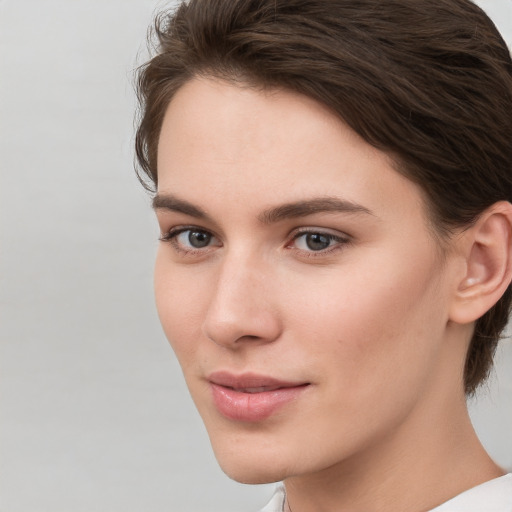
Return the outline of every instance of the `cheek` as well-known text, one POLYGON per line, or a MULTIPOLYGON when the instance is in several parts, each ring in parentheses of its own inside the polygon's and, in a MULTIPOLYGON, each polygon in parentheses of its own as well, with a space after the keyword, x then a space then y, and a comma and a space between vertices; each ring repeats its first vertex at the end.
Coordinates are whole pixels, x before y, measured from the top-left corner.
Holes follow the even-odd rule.
POLYGON ((290 288, 289 310, 293 316, 297 335, 314 359, 331 368, 336 385, 363 392, 381 384, 392 383, 397 387, 425 376, 429 363, 433 364, 442 339, 445 322, 443 301, 440 296, 436 277, 441 271, 435 257, 422 257, 415 253, 416 260, 410 260, 405 250, 403 261, 391 256, 386 260, 381 253, 379 258, 369 258, 325 274, 325 278, 319 281, 317 276, 310 284, 302 282, 302 288, 312 291, 306 295, 290 288), (412 266, 410 261, 417 261, 412 266))
POLYGON ((165 250, 159 250, 156 261, 154 275, 154 286, 157 311, 165 334, 182 366, 186 366, 192 362, 197 350, 197 341, 200 337, 202 323, 207 305, 205 292, 208 288, 206 275, 199 279, 193 274, 191 269, 185 268, 177 268, 169 262, 165 255, 165 250))

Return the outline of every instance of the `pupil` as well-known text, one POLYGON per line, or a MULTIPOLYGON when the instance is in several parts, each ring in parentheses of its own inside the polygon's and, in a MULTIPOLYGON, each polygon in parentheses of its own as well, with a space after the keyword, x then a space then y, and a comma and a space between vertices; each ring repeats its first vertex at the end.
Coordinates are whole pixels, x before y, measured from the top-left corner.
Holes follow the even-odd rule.
POLYGON ((189 234, 189 242, 193 248, 201 248, 205 247, 209 245, 212 236, 204 232, 196 231, 191 231, 189 234))
POLYGON ((324 249, 329 247, 330 241, 329 237, 325 235, 319 234, 308 234, 306 237, 306 243, 309 249, 316 251, 324 249))

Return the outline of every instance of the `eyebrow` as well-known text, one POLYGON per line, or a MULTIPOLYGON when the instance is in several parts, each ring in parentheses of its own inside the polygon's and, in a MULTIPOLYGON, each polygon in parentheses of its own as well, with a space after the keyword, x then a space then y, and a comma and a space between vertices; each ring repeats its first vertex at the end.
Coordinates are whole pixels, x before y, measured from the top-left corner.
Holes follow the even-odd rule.
POLYGON ((258 216, 259 220, 265 224, 269 224, 292 218, 303 217, 320 213, 338 213, 363 214, 374 215, 368 208, 353 202, 335 197, 320 197, 306 200, 288 203, 268 209, 258 216))
MULTIPOLYGON (((258 220, 265 224, 272 224, 287 219, 303 217, 320 213, 341 213, 374 215, 372 211, 362 205, 346 200, 335 197, 320 197, 288 203, 267 209, 258 216, 258 220)), ((164 209, 180 213, 200 219, 207 220, 212 220, 206 212, 193 204, 168 194, 158 194, 154 197, 152 205, 155 210, 164 209)))
POLYGON ((201 209, 186 201, 178 199, 178 198, 172 195, 164 195, 158 194, 153 198, 152 205, 153 209, 157 210, 162 209, 182 213, 186 215, 201 219, 211 220, 207 214, 201 209))

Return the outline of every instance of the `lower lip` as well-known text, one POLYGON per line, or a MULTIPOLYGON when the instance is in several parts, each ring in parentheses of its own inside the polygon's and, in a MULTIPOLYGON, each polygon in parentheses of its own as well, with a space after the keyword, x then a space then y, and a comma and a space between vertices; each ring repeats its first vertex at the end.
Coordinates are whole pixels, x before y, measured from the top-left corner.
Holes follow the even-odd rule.
POLYGON ((231 388, 226 387, 211 383, 214 404, 222 415, 232 420, 248 422, 258 422, 267 419, 282 407, 291 402, 297 399, 300 394, 304 392, 308 385, 282 388, 270 391, 265 391, 257 393, 248 393, 237 391, 231 388))

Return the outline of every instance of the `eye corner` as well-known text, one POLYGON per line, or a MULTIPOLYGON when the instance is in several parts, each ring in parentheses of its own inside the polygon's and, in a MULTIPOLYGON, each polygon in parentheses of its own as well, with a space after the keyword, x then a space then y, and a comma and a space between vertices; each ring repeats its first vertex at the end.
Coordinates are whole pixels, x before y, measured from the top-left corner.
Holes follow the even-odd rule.
POLYGON ((164 231, 160 236, 159 241, 170 244, 174 251, 181 257, 198 257, 206 255, 222 245, 217 236, 208 230, 197 226, 180 226, 176 226, 164 231))
POLYGON ((335 233, 329 230, 318 228, 304 228, 298 230, 292 234, 290 241, 286 244, 286 248, 290 250, 295 250, 301 256, 309 258, 314 257, 325 257, 343 249, 352 242, 352 237, 347 234, 337 231, 335 233))

